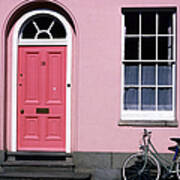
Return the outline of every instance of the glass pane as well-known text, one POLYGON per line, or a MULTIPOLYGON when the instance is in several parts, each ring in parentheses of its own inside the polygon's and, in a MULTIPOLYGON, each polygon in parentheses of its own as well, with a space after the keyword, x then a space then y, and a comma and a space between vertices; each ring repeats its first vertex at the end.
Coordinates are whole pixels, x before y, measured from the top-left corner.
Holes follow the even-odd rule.
POLYGON ((158 27, 159 31, 159 34, 171 34, 173 33, 172 24, 172 15, 174 14, 166 12, 162 12, 160 13, 159 14, 159 29, 158 27))
POLYGON ((142 88, 142 97, 141 95, 142 99, 141 108, 143 110, 155 110, 155 89, 153 88, 142 88))
POLYGON ((54 39, 55 38, 65 38, 66 36, 66 32, 64 27, 62 23, 56 20, 55 23, 52 28, 51 31, 50 31, 54 39))
POLYGON ((158 93, 158 110, 172 110, 172 88, 159 88, 158 93))
POLYGON ((133 59, 137 60, 138 58, 138 50, 139 42, 139 38, 125 38, 125 59, 128 60, 132 60, 130 59, 134 60, 133 59))
POLYGON ((172 85, 172 66, 170 65, 159 65, 158 68, 158 85, 172 85))
POLYGON ((173 58, 173 38, 171 37, 159 37, 158 40, 158 59, 168 60, 172 60, 173 58))
POLYGON ((126 13, 125 16, 125 29, 126 27, 125 32, 127 34, 139 34, 139 13, 126 13))
POLYGON ((149 13, 142 13, 142 34, 155 34, 156 27, 155 26, 156 22, 155 24, 156 20, 155 13, 147 12, 149 13))
POLYGON ((127 110, 137 110, 138 108, 138 88, 125 88, 124 104, 124 109, 127 110))
POLYGON ((35 27, 32 22, 31 20, 28 24, 27 22, 27 26, 26 24, 24 28, 22 31, 23 31, 22 36, 23 39, 34 39, 37 32, 36 28, 35 27))
POLYGON ((142 65, 142 74, 141 81, 142 85, 155 85, 155 65, 145 64, 147 65, 142 65))
POLYGON ((42 34, 41 32, 38 36, 38 39, 50 39, 50 38, 49 34, 48 34, 44 32, 42 34))
POLYGON ((139 74, 138 70, 139 71, 138 65, 136 64, 129 64, 131 65, 127 64, 129 65, 125 65, 125 85, 138 85, 138 81, 139 77, 138 74, 139 74))
POLYGON ((155 37, 150 37, 146 38, 148 37, 143 37, 142 40, 142 59, 144 59, 151 60, 156 58, 156 44, 155 37))
POLYGON ((47 30, 51 24, 53 20, 53 18, 49 16, 45 15, 47 16, 41 15, 40 16, 34 19, 34 20, 37 24, 40 30, 47 30))

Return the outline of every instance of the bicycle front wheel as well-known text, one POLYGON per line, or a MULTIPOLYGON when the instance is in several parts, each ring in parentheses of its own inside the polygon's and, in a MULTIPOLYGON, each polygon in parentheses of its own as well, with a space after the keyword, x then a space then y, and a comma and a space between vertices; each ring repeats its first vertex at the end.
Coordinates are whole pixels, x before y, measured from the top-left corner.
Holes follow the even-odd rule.
POLYGON ((178 180, 180 180, 180 157, 178 157, 176 164, 176 173, 178 180))
POLYGON ((139 153, 133 154, 126 159, 123 165, 122 171, 123 179, 126 180, 159 180, 161 169, 160 171, 160 166, 158 161, 150 154, 145 155, 143 151, 142 153, 139 153), (147 161, 145 160, 147 157, 147 161), (148 163, 145 163, 146 162, 148 163))

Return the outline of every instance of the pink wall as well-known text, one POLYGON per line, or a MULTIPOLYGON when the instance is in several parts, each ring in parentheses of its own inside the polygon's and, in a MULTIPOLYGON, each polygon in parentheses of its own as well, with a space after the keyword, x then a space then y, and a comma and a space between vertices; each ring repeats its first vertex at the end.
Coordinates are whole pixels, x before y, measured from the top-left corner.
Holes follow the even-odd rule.
MULTIPOLYGON (((118 152, 129 152, 136 151, 143 128, 137 127, 118 126, 118 122, 120 119, 120 79, 121 41, 121 7, 135 7, 154 6, 158 7, 163 6, 177 6, 177 24, 178 34, 180 34, 179 13, 179 8, 180 4, 179 0, 171 0, 171 5, 169 0, 136 0, 119 0, 115 1, 109 0, 97 0, 86 1, 78 0, 74 1, 68 0, 58 0, 73 15, 76 25, 78 33, 77 37, 74 42, 73 61, 73 76, 72 109, 72 131, 73 151, 101 151, 105 152, 109 151, 118 152)), ((168 152, 167 147, 173 144, 169 141, 169 137, 180 136, 180 127, 174 128, 155 127, 150 129, 153 131, 153 140, 160 152, 168 152)), ((0 3, 1 10, 0 23, 1 34, 3 34, 6 20, 7 20, 11 12, 20 4, 29 1, 13 0, 2 0, 0 3)), ((0 119, 0 149, 3 149, 3 118, 1 114, 0 119)), ((179 66, 180 48, 177 43, 177 65, 178 69, 177 76, 177 81, 180 82, 179 75, 180 75, 179 66)), ((0 112, 4 112, 2 83, 0 86, 0 112)), ((177 120, 180 124, 180 116, 179 112, 180 104, 180 97, 178 91, 177 100, 177 120)), ((0 36, 1 48, 0 53, 2 64, 4 58, 2 50, 3 50, 3 36, 0 36)), ((180 90, 180 85, 178 82, 176 87, 180 90)), ((10 98, 7 103, 11 103, 10 98)), ((179 35, 177 41, 179 43, 179 35)), ((1 79, 4 75, 0 75, 1 79)), ((2 72, 3 74, 3 70, 1 66, 2 72)))

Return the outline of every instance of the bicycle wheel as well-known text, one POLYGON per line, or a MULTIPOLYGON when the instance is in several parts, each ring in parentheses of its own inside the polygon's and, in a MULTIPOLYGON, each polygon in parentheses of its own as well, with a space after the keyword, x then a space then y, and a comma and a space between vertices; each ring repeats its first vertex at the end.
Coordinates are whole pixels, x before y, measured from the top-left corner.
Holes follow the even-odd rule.
POLYGON ((128 157, 125 161, 123 165, 122 171, 123 179, 126 180, 159 180, 161 169, 160 171, 160 166, 158 162, 152 155, 148 154, 147 157, 147 163, 143 171, 142 170, 143 167, 145 163, 145 156, 143 152, 141 153, 132 154, 129 158, 128 157))
POLYGON ((176 173, 178 180, 180 180, 180 157, 178 157, 176 165, 176 173))

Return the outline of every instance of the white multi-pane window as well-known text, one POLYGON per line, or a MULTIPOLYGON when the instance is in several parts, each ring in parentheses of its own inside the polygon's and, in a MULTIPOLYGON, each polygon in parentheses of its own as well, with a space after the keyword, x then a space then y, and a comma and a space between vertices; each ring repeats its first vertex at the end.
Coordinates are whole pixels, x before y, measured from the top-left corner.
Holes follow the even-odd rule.
POLYGON ((123 29, 122 36, 122 45, 123 49, 122 56, 122 99, 121 120, 154 120, 171 121, 175 119, 176 101, 176 50, 176 8, 122 8, 122 25, 123 29))

